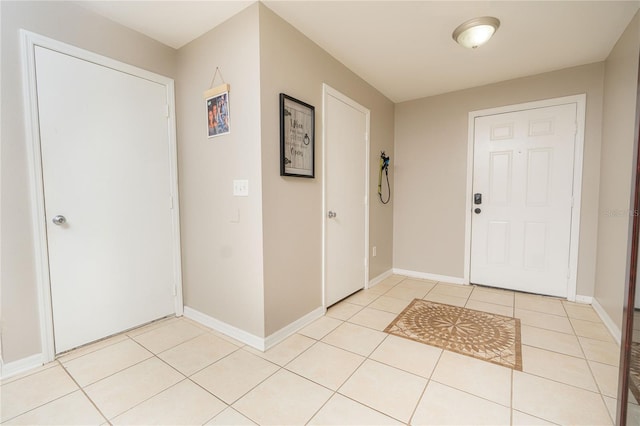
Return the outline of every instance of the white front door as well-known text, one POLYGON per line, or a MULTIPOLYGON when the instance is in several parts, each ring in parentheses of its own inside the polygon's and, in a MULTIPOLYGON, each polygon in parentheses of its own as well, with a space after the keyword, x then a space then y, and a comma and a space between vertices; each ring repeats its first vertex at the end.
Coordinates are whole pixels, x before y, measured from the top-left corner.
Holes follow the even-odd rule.
POLYGON ((367 279, 366 261, 367 257, 368 209, 367 201, 368 153, 368 110, 338 92, 325 86, 324 107, 325 164, 325 306, 331 305, 364 287, 367 279))
POLYGON ((572 206, 577 107, 575 103, 479 117, 475 118, 472 222, 470 279, 472 283, 548 295, 566 297, 569 273, 572 206))
POLYGON ((179 282, 176 276, 171 197, 169 126, 167 115, 168 93, 164 85, 48 49, 35 46, 35 62, 40 136, 55 349, 59 353, 162 317, 175 312, 175 285, 179 282))

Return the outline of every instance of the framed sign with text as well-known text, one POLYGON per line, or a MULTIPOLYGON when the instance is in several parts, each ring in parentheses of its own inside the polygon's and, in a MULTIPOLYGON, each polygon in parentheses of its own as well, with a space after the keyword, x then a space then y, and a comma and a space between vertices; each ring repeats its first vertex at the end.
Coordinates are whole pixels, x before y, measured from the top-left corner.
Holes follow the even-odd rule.
POLYGON ((280 98, 280 175, 315 178, 314 159, 315 135, 315 124, 314 120, 315 110, 313 106, 281 93, 280 98))

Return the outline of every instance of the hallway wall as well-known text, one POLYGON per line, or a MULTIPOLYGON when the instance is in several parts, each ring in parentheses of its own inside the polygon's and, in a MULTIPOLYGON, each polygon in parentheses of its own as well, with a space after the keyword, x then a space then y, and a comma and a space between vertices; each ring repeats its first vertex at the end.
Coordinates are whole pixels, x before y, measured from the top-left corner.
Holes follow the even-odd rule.
POLYGON ((70 44, 169 77, 174 77, 176 72, 176 54, 175 50, 134 31, 95 14, 71 2, 44 1, 40 2, 16 1, 0 1, 1 53, 1 114, 0 118, 1 146, 1 227, 0 274, 2 301, 1 309, 2 315, 1 327, 2 357, 4 364, 41 353, 40 340, 39 297, 36 286, 37 273, 32 231, 30 163, 27 148, 31 142, 26 140, 23 92, 21 49, 19 35, 20 28, 70 44))
POLYGON ((604 63, 596 63, 532 76, 398 104, 396 108, 396 201, 394 213, 394 268, 441 275, 462 279, 464 275, 464 259, 468 132, 468 115, 471 111, 583 93, 587 95, 579 254, 577 295, 593 296, 596 257, 602 108, 604 63))
MULTIPOLYGON (((177 97, 179 178, 180 194, 184 299, 185 305, 224 323, 259 337, 264 337, 264 291, 263 280, 261 132, 260 100, 259 7, 256 3, 178 50, 177 97), (217 66, 230 86, 229 99, 230 133, 208 139, 206 123, 206 108, 203 94, 211 85, 217 66), (244 197, 233 196, 233 179, 246 179, 249 183, 249 195, 244 197)), ((221 84, 219 77, 214 84, 221 84)))
POLYGON ((638 65, 640 50, 640 11, 632 21, 616 44, 605 63, 603 113, 602 149, 597 252, 595 298, 620 329, 622 324, 625 279, 627 271, 627 254, 630 230, 630 219, 632 204, 632 170, 634 166, 633 150, 638 80, 638 65))
MULTIPOLYGON (((262 105, 262 148, 265 278, 265 324, 267 336, 322 305, 322 225, 325 217, 322 210, 323 148, 322 106, 323 82, 370 109, 371 113, 369 200, 370 198, 370 260, 369 275, 371 280, 392 269, 392 236, 393 202, 385 206, 377 199, 378 157, 383 149, 393 157, 394 107, 393 103, 265 6, 261 5, 260 14, 261 99, 262 105), (316 139, 315 152, 315 180, 279 176, 279 94, 282 92, 315 106, 316 139), (371 257, 372 246, 377 246, 377 257, 371 257)), ((389 179, 393 186, 393 173, 389 179)))

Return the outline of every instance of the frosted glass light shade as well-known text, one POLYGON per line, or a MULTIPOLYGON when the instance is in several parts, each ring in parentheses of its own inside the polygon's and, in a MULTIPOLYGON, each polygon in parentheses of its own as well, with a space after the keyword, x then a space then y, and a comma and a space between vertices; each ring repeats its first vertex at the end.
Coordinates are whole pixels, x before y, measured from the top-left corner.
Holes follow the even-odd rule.
POLYGON ((488 41, 493 35, 500 25, 500 21, 496 18, 492 17, 480 17, 467 21, 456 28, 453 33, 453 38, 456 42, 465 47, 474 49, 488 41))

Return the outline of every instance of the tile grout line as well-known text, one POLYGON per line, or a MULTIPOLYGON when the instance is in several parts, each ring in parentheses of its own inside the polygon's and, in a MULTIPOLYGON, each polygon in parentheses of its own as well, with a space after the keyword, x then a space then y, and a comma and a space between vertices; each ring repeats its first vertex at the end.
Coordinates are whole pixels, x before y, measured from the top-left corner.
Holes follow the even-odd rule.
POLYGON ((421 393, 415 406, 410 416, 408 424, 412 424, 412 422, 418 407, 424 396, 429 385, 433 381, 432 377, 444 353, 444 349, 440 348, 440 353, 428 378, 424 388, 421 393))
MULTIPOLYGON (((599 392, 600 398, 604 405, 606 412, 614 425, 616 420, 612 418, 610 413, 601 387, 593 371, 590 361, 587 357, 586 353, 583 347, 582 343, 578 337, 574 324, 570 321, 569 321, 573 330, 581 350, 584 356, 585 361, 590 374, 599 392)), ((563 308, 569 318, 569 313, 564 304, 562 304, 563 308)))
POLYGON ((97 405, 93 399, 89 396, 85 390, 76 380, 66 368, 60 361, 56 360, 63 370, 71 379, 88 400, 98 412, 109 425, 113 425, 110 420, 97 405))
MULTIPOLYGON (((511 373, 511 377, 510 382, 511 386, 510 391, 510 408, 509 412, 510 416, 510 424, 513 425, 514 399, 514 384, 515 372, 512 368, 511 373)), ((524 360, 522 360, 522 361, 524 365, 524 360)))
MULTIPOLYGON (((142 401, 129 408, 124 411, 117 414, 112 418, 115 418, 137 407, 147 401, 154 397, 189 378, 170 364, 158 356, 158 355, 200 336, 206 332, 204 329, 202 333, 188 340, 177 344, 157 354, 152 351, 136 340, 134 336, 130 336, 124 332, 123 333, 128 339, 132 341, 140 347, 151 354, 151 356, 108 375, 100 379, 86 385, 87 387, 99 382, 147 361, 153 358, 157 359, 162 363, 168 366, 183 377, 179 382, 161 390, 142 401)), ((111 424, 111 419, 108 419, 86 392, 82 386, 75 380, 60 361, 60 363, 69 376, 70 376, 96 408, 109 424, 111 424)), ((162 327, 162 323, 167 319, 161 319, 157 326, 146 332, 138 335, 142 335, 162 327)), ((99 349, 86 354, 87 355, 112 346, 113 345, 109 345, 104 348, 99 349)), ((114 344, 118 344, 127 340, 123 340, 114 344)))
MULTIPOLYGON (((353 399, 348 396, 341 393, 339 391, 353 376, 364 363, 368 360, 379 363, 383 365, 415 376, 421 378, 425 378, 415 374, 380 361, 370 358, 373 353, 389 338, 388 333, 376 346, 368 355, 364 356, 361 354, 330 344, 332 343, 321 341, 323 340, 317 340, 317 342, 320 342, 341 350, 363 357, 362 361, 353 371, 342 383, 335 391, 329 388, 333 393, 325 402, 311 417, 306 424, 310 422, 328 402, 332 398, 337 394, 338 394, 353 401, 370 409, 380 413, 388 417, 401 422, 401 423, 405 423, 400 420, 387 413, 384 413, 375 408, 361 402, 353 399)), ((342 320, 343 324, 348 322, 353 325, 361 326, 375 331, 382 332, 382 331, 358 324, 349 322, 347 318, 347 320, 342 320)), ((306 377, 302 376, 295 372, 291 371, 292 373, 297 375, 303 378, 326 388, 327 387, 310 379, 306 377)), ((384 293, 379 295, 367 305, 363 306, 361 310, 366 308, 386 293, 384 293)), ((390 290, 397 287, 403 280, 388 290, 390 290)), ((416 406, 413 411, 416 409, 421 397, 417 400, 416 406)), ((373 308, 372 309, 384 312, 388 312, 373 308)), ((425 385, 425 390, 429 380, 427 378, 427 382, 425 385)), ((326 335, 322 337, 324 339, 330 332, 326 334, 326 335)), ((337 326, 334 330, 341 326, 337 326)), ((424 394, 424 388, 422 392, 424 394)))
MULTIPOLYGON (((433 382, 460 392, 491 403, 508 409, 512 409, 512 407, 499 402, 497 402, 488 398, 487 397, 475 394, 467 390, 461 389, 453 385, 431 378, 428 382, 433 382)), ((508 368, 507 366, 503 368, 508 368)))
POLYGON ((240 347, 236 347, 236 349, 221 357, 210 363, 199 369, 188 375, 181 373, 184 375, 188 378, 190 379, 195 375, 210 367, 220 361, 227 358, 238 351, 244 348, 240 347))
MULTIPOLYGON (((237 398, 230 404, 227 404, 231 407, 241 399, 245 397, 249 393, 255 389, 267 380, 272 377, 284 368, 279 365, 264 358, 259 357, 266 362, 270 363, 278 367, 274 372, 263 379, 258 383, 252 387, 246 392, 242 394, 237 398)), ((234 409, 249 418, 253 421, 254 420, 234 407, 234 409)), ((259 356, 255 355, 249 352, 244 351, 251 355, 258 357, 259 356)), ((225 402, 227 401, 222 401, 225 402)))
MULTIPOLYGON (((142 363, 154 357, 156 355, 127 334, 136 328, 134 328, 105 338, 71 350, 65 355, 71 355, 72 350, 85 348, 94 344, 98 344, 120 336, 124 337, 123 339, 84 353, 68 360, 69 363, 113 346, 130 340, 149 353, 151 356, 127 366, 95 381, 88 384, 82 387, 76 379, 67 368, 64 363, 60 358, 64 358, 65 354, 51 362, 51 366, 42 371, 48 370, 50 368, 55 368, 56 365, 60 366, 66 374, 74 383, 78 389, 47 402, 24 412, 16 416, 12 417, 12 419, 25 414, 71 394, 79 389, 96 409, 103 418, 110 424, 109 420, 102 411, 86 392, 85 388, 142 363)), ((145 327, 156 322, 159 324, 171 318, 162 318, 140 327, 145 327)), ((38 371, 15 380, 16 381, 29 377, 40 372, 38 371)))
MULTIPOLYGON (((115 339, 122 336, 123 340, 116 341, 94 349, 76 356, 67 361, 70 362, 83 357, 107 348, 124 341, 127 339, 136 340, 128 334, 143 328, 154 326, 149 331, 151 331, 157 328, 161 327, 162 323, 167 322, 173 319, 179 319, 174 315, 170 315, 120 332, 71 349, 58 355, 56 359, 62 362, 62 358, 73 356, 75 351, 80 352, 84 349, 87 349, 95 345, 107 342, 112 339, 115 339)), ((147 332, 139 334, 145 334, 147 332)))
MULTIPOLYGON (((143 400, 121 412, 113 416, 113 419, 125 413, 130 411, 144 403, 187 379, 188 379, 184 374, 180 372, 172 366, 159 357, 154 352, 148 351, 152 353, 152 356, 134 364, 124 369, 110 375, 91 384, 86 386, 90 386, 116 374, 143 363, 151 359, 156 358, 162 363, 168 366, 182 376, 183 378, 176 383, 169 386, 163 389, 143 400)), ((111 425, 111 419, 109 419, 105 415, 105 417, 111 425)), ((139 344, 141 343, 135 342, 139 344)))
POLYGON ((56 360, 42 364, 26 371, 21 372, 11 376, 4 379, 0 383, 0 388, 27 378, 33 375, 38 374, 56 366, 56 360))
MULTIPOLYGON (((359 354, 363 359, 350 375, 334 390, 326 386, 287 368, 287 366, 312 348, 320 343, 322 343, 350 353, 355 354, 342 348, 339 348, 317 339, 313 339, 317 341, 284 365, 281 368, 292 374, 293 374, 301 378, 324 388, 332 392, 329 397, 310 417, 305 423, 306 426, 326 405, 338 392, 338 391, 364 363, 368 358, 359 354)), ((344 319, 343 323, 347 321, 344 319)), ((342 396, 347 397, 344 395, 340 394, 342 396)))
MULTIPOLYGON (((57 397, 41 404, 37 406, 31 408, 12 417, 3 420, 0 424, 6 424, 11 421, 19 417, 43 407, 49 404, 59 400, 76 392, 83 389, 71 377, 75 384, 78 388, 72 391, 57 397)), ((8 383, 3 386, 13 383, 39 373, 42 371, 37 372, 8 383)), ((61 366, 67 375, 69 375, 64 368, 59 364, 57 360, 55 360, 50 363, 53 364, 57 364, 61 366)), ((44 370, 57 367, 56 365, 52 365, 52 366, 44 370)), ((103 416, 103 418, 107 418, 103 416)))
MULTIPOLYGON (((376 360, 371 357, 389 337, 388 333, 366 356, 321 340, 325 338, 342 325, 346 323, 358 326, 380 332, 380 330, 364 325, 350 322, 350 320, 355 314, 345 320, 334 318, 335 320, 340 321, 339 325, 325 334, 319 339, 299 333, 302 336, 313 339, 313 343, 292 358, 281 365, 248 351, 245 347, 238 347, 234 343, 230 343, 237 347, 231 352, 204 367, 188 376, 182 373, 166 361, 159 357, 160 355, 176 347, 193 340, 208 333, 218 338, 209 328, 199 327, 204 332, 186 341, 179 343, 156 354, 146 348, 133 337, 123 332, 125 339, 115 342, 93 351, 88 352, 70 360, 69 362, 94 353, 130 339, 151 354, 151 356, 130 366, 118 371, 87 385, 87 387, 127 369, 144 362, 154 357, 159 359, 160 361, 179 373, 183 379, 130 408, 114 417, 114 418, 137 407, 148 400, 186 380, 188 380, 211 395, 222 402, 225 407, 208 421, 210 421, 229 408, 234 410, 244 416, 246 415, 238 411, 232 406, 234 404, 282 370, 284 370, 332 392, 328 398, 314 413, 305 424, 308 424, 329 402, 337 394, 354 402, 386 416, 390 418, 395 418, 378 410, 339 392, 339 391, 353 376, 362 366, 368 360, 378 363, 385 366, 418 377, 423 378, 425 377, 380 361, 376 360), (242 395, 229 404, 219 398, 214 394, 198 384, 190 378, 203 370, 237 352, 239 350, 243 350, 247 353, 261 358, 263 360, 278 367, 274 372, 262 380, 242 395), (357 355, 363 358, 362 360, 349 376, 334 390, 292 371, 286 367, 290 364, 319 343, 320 342, 343 351, 357 355)), ((587 358, 585 350, 568 313, 567 306, 563 303, 561 304, 570 323, 573 334, 560 332, 556 330, 546 329, 541 327, 531 326, 528 327, 574 336, 578 342, 583 357, 572 355, 543 348, 538 349, 577 359, 583 359, 587 364, 589 373, 595 384, 598 391, 594 391, 577 386, 523 371, 523 374, 527 374, 574 388, 593 393, 599 394, 605 406, 609 419, 611 419, 611 414, 608 408, 607 403, 593 372, 591 364, 593 363, 611 366, 610 364, 598 361, 592 361, 587 358)), ((432 378, 436 369, 445 351, 442 348, 436 362, 427 379, 425 385, 409 418, 409 423, 413 418, 430 382, 434 381, 443 385, 498 405, 503 405, 491 400, 457 388, 453 386, 433 380, 432 378)), ((85 387, 81 387, 62 362, 60 359, 54 361, 56 365, 60 365, 66 373, 83 393, 103 418, 110 424, 110 422, 85 391, 85 387)), ((516 374, 511 368, 510 393, 510 420, 513 424, 514 414, 515 411, 526 413, 513 407, 514 395, 514 381, 516 374)), ((395 298, 392 296, 385 296, 388 292, 397 287, 407 278, 401 280, 388 289, 386 293, 379 294, 365 305, 356 305, 360 307, 359 312, 368 307, 382 296, 390 297, 399 300, 405 300, 395 298)), ((74 391, 31 409, 11 418, 13 419, 71 394, 74 391)), ((478 288, 474 286, 465 300, 465 307, 472 301, 472 297, 478 288)), ((438 282, 429 289, 424 297, 436 290, 440 283, 438 282)), ((140 335, 148 333, 165 326, 161 324, 140 335)), ((515 319, 515 302, 516 294, 513 293, 513 316, 515 319)), ((545 312, 530 311, 537 314, 543 314, 552 315, 545 312)), ((586 340, 592 340, 600 342, 605 342, 598 339, 593 339, 585 337, 586 340)), ((382 312, 388 312, 377 308, 370 308, 382 312)), ((543 419, 538 414, 531 415, 543 419)), ((539 347, 532 345, 523 345, 537 348, 539 347)), ((398 313, 389 312, 396 315, 398 313)), ((22 378, 30 377, 29 375, 22 378)))
MULTIPOLYGON (((401 422, 401 423, 405 423, 404 422, 387 413, 385 413, 360 401, 358 401, 350 397, 339 392, 339 391, 353 376, 364 364, 368 360, 382 364, 391 368, 397 368, 381 362, 370 358, 371 355, 391 336, 387 334, 383 340, 366 356, 363 356, 363 360, 360 364, 343 382, 336 390, 335 393, 336 393, 366 407, 382 414, 388 417, 401 422)), ((397 369, 403 371, 405 370, 397 369)), ((427 381, 428 384, 428 378, 427 381)))

